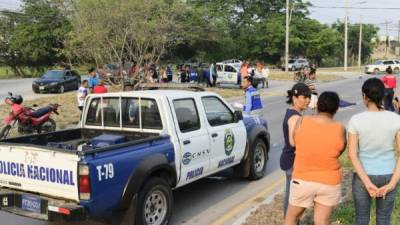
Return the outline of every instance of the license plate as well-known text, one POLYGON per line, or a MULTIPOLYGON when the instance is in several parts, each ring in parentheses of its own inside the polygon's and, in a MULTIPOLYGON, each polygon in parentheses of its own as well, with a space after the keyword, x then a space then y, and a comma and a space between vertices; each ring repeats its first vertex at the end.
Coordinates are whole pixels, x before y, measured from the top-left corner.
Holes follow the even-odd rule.
POLYGON ((44 90, 46 88, 44 86, 40 86, 39 88, 40 90, 44 90))
POLYGON ((41 213, 41 201, 39 197, 35 197, 31 196, 22 195, 21 204, 21 208, 25 210, 37 213, 41 213))

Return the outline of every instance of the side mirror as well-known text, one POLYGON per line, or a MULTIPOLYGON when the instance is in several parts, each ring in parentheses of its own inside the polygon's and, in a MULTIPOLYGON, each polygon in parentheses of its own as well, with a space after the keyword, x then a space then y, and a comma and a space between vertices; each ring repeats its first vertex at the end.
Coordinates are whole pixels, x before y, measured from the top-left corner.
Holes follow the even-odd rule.
POLYGON ((242 120, 243 120, 243 116, 242 111, 237 110, 235 111, 234 112, 234 122, 237 123, 242 120))

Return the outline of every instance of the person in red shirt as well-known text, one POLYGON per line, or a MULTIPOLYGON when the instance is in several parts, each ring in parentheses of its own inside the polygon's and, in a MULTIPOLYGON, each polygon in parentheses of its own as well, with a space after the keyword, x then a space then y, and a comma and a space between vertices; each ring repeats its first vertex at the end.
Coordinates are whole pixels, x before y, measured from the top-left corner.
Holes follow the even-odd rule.
POLYGON ((93 94, 96 94, 107 93, 108 91, 107 87, 104 84, 104 80, 100 79, 99 82, 99 84, 94 87, 93 90, 93 94))
POLYGON ((385 88, 384 105, 385 109, 389 111, 394 111, 394 97, 397 84, 396 76, 393 73, 393 71, 391 67, 389 66, 386 70, 387 74, 383 76, 382 80, 384 84, 385 88))

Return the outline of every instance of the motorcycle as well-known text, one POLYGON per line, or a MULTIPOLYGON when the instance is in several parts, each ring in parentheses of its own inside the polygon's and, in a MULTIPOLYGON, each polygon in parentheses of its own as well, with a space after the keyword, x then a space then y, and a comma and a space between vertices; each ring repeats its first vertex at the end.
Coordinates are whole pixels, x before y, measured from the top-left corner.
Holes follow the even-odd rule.
POLYGON ((17 124, 18 133, 23 134, 30 134, 36 132, 39 134, 42 133, 52 132, 56 130, 56 123, 51 117, 52 113, 59 115, 57 110, 60 105, 56 104, 50 104, 47 106, 36 110, 30 107, 24 107, 22 104, 23 100, 22 96, 18 95, 14 95, 9 92, 4 102, 11 107, 11 111, 8 116, 3 119, 4 125, 0 130, 0 139, 4 139, 8 137, 12 128, 17 124))

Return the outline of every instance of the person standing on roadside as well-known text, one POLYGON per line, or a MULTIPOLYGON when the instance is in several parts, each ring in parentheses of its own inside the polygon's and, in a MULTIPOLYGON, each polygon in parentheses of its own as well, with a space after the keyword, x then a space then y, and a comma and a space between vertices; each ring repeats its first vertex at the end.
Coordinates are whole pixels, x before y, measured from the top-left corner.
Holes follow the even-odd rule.
POLYGON ((242 87, 245 91, 245 104, 243 108, 243 114, 246 116, 254 116, 261 117, 262 115, 262 110, 263 108, 260 96, 256 88, 253 87, 253 77, 249 76, 243 78, 242 87))
POLYGON ((292 89, 288 91, 287 102, 290 106, 286 111, 282 126, 283 130, 284 140, 285 141, 280 158, 280 167, 286 174, 286 186, 284 202, 284 214, 286 217, 286 213, 288 205, 290 189, 290 184, 292 177, 292 172, 295 156, 294 132, 295 126, 297 122, 301 117, 303 112, 307 109, 310 101, 311 92, 307 85, 303 83, 296 83, 292 88, 292 89))
POLYGON ((190 67, 188 64, 183 70, 181 73, 180 78, 181 83, 186 83, 190 81, 190 67))
POLYGON ((88 88, 88 81, 84 79, 80 87, 77 92, 77 97, 78 107, 81 112, 82 112, 84 105, 85 99, 89 92, 87 86, 88 88))
POLYGON ((137 63, 138 62, 134 61, 133 60, 131 68, 129 70, 129 76, 130 78, 134 78, 138 71, 137 64, 137 63))
POLYGON ((168 82, 172 82, 173 80, 173 74, 172 65, 169 64, 166 69, 167 76, 168 82))
POLYGON ((210 69, 210 74, 212 78, 212 86, 214 87, 216 86, 217 76, 218 78, 217 70, 217 66, 215 62, 211 64, 210 69))
POLYGON ((96 94, 107 93, 108 91, 107 87, 105 85, 104 80, 100 79, 98 84, 93 88, 93 94, 96 94))
POLYGON ((355 225, 369 225, 371 204, 373 198, 376 202, 376 225, 390 225, 392 212, 394 207, 396 193, 398 189, 400 177, 400 117, 396 113, 384 110, 382 107, 382 102, 384 98, 385 87, 382 81, 376 78, 370 78, 363 83, 362 90, 363 100, 366 107, 367 111, 354 115, 350 120, 347 127, 348 133, 348 142, 349 156, 355 171, 352 183, 352 190, 354 201, 356 214, 355 221, 355 225))
POLYGON ((316 89, 316 75, 314 71, 310 71, 308 78, 303 82, 310 88, 312 94, 311 96, 309 108, 313 110, 315 110, 317 106, 318 97, 318 93, 316 89))
POLYGON ((294 161, 293 172, 290 188, 289 204, 284 225, 296 225, 306 209, 314 206, 314 223, 318 225, 330 225, 330 217, 335 206, 339 203, 341 195, 341 175, 339 158, 346 146, 346 133, 343 125, 333 119, 339 107, 340 100, 338 94, 334 92, 323 92, 318 100, 317 114, 310 116, 304 116, 297 121, 294 133, 295 152, 296 156, 294 161))
POLYGON ((385 92, 384 103, 385 109, 389 111, 394 111, 394 105, 393 107, 394 101, 395 92, 397 84, 396 75, 393 74, 393 71, 391 67, 389 66, 386 70, 387 74, 383 76, 382 80, 384 84, 385 88, 385 92))
POLYGON ((240 78, 239 84, 242 85, 243 78, 249 76, 248 69, 249 63, 246 61, 242 63, 240 70, 240 74, 239 78, 240 78))
POLYGON ((88 71, 89 76, 88 87, 91 93, 93 92, 93 88, 97 85, 99 84, 99 78, 97 76, 96 69, 94 68, 90 68, 88 71))
POLYGON ((163 83, 168 83, 167 69, 164 65, 164 67, 162 67, 160 72, 161 76, 161 79, 163 83))

